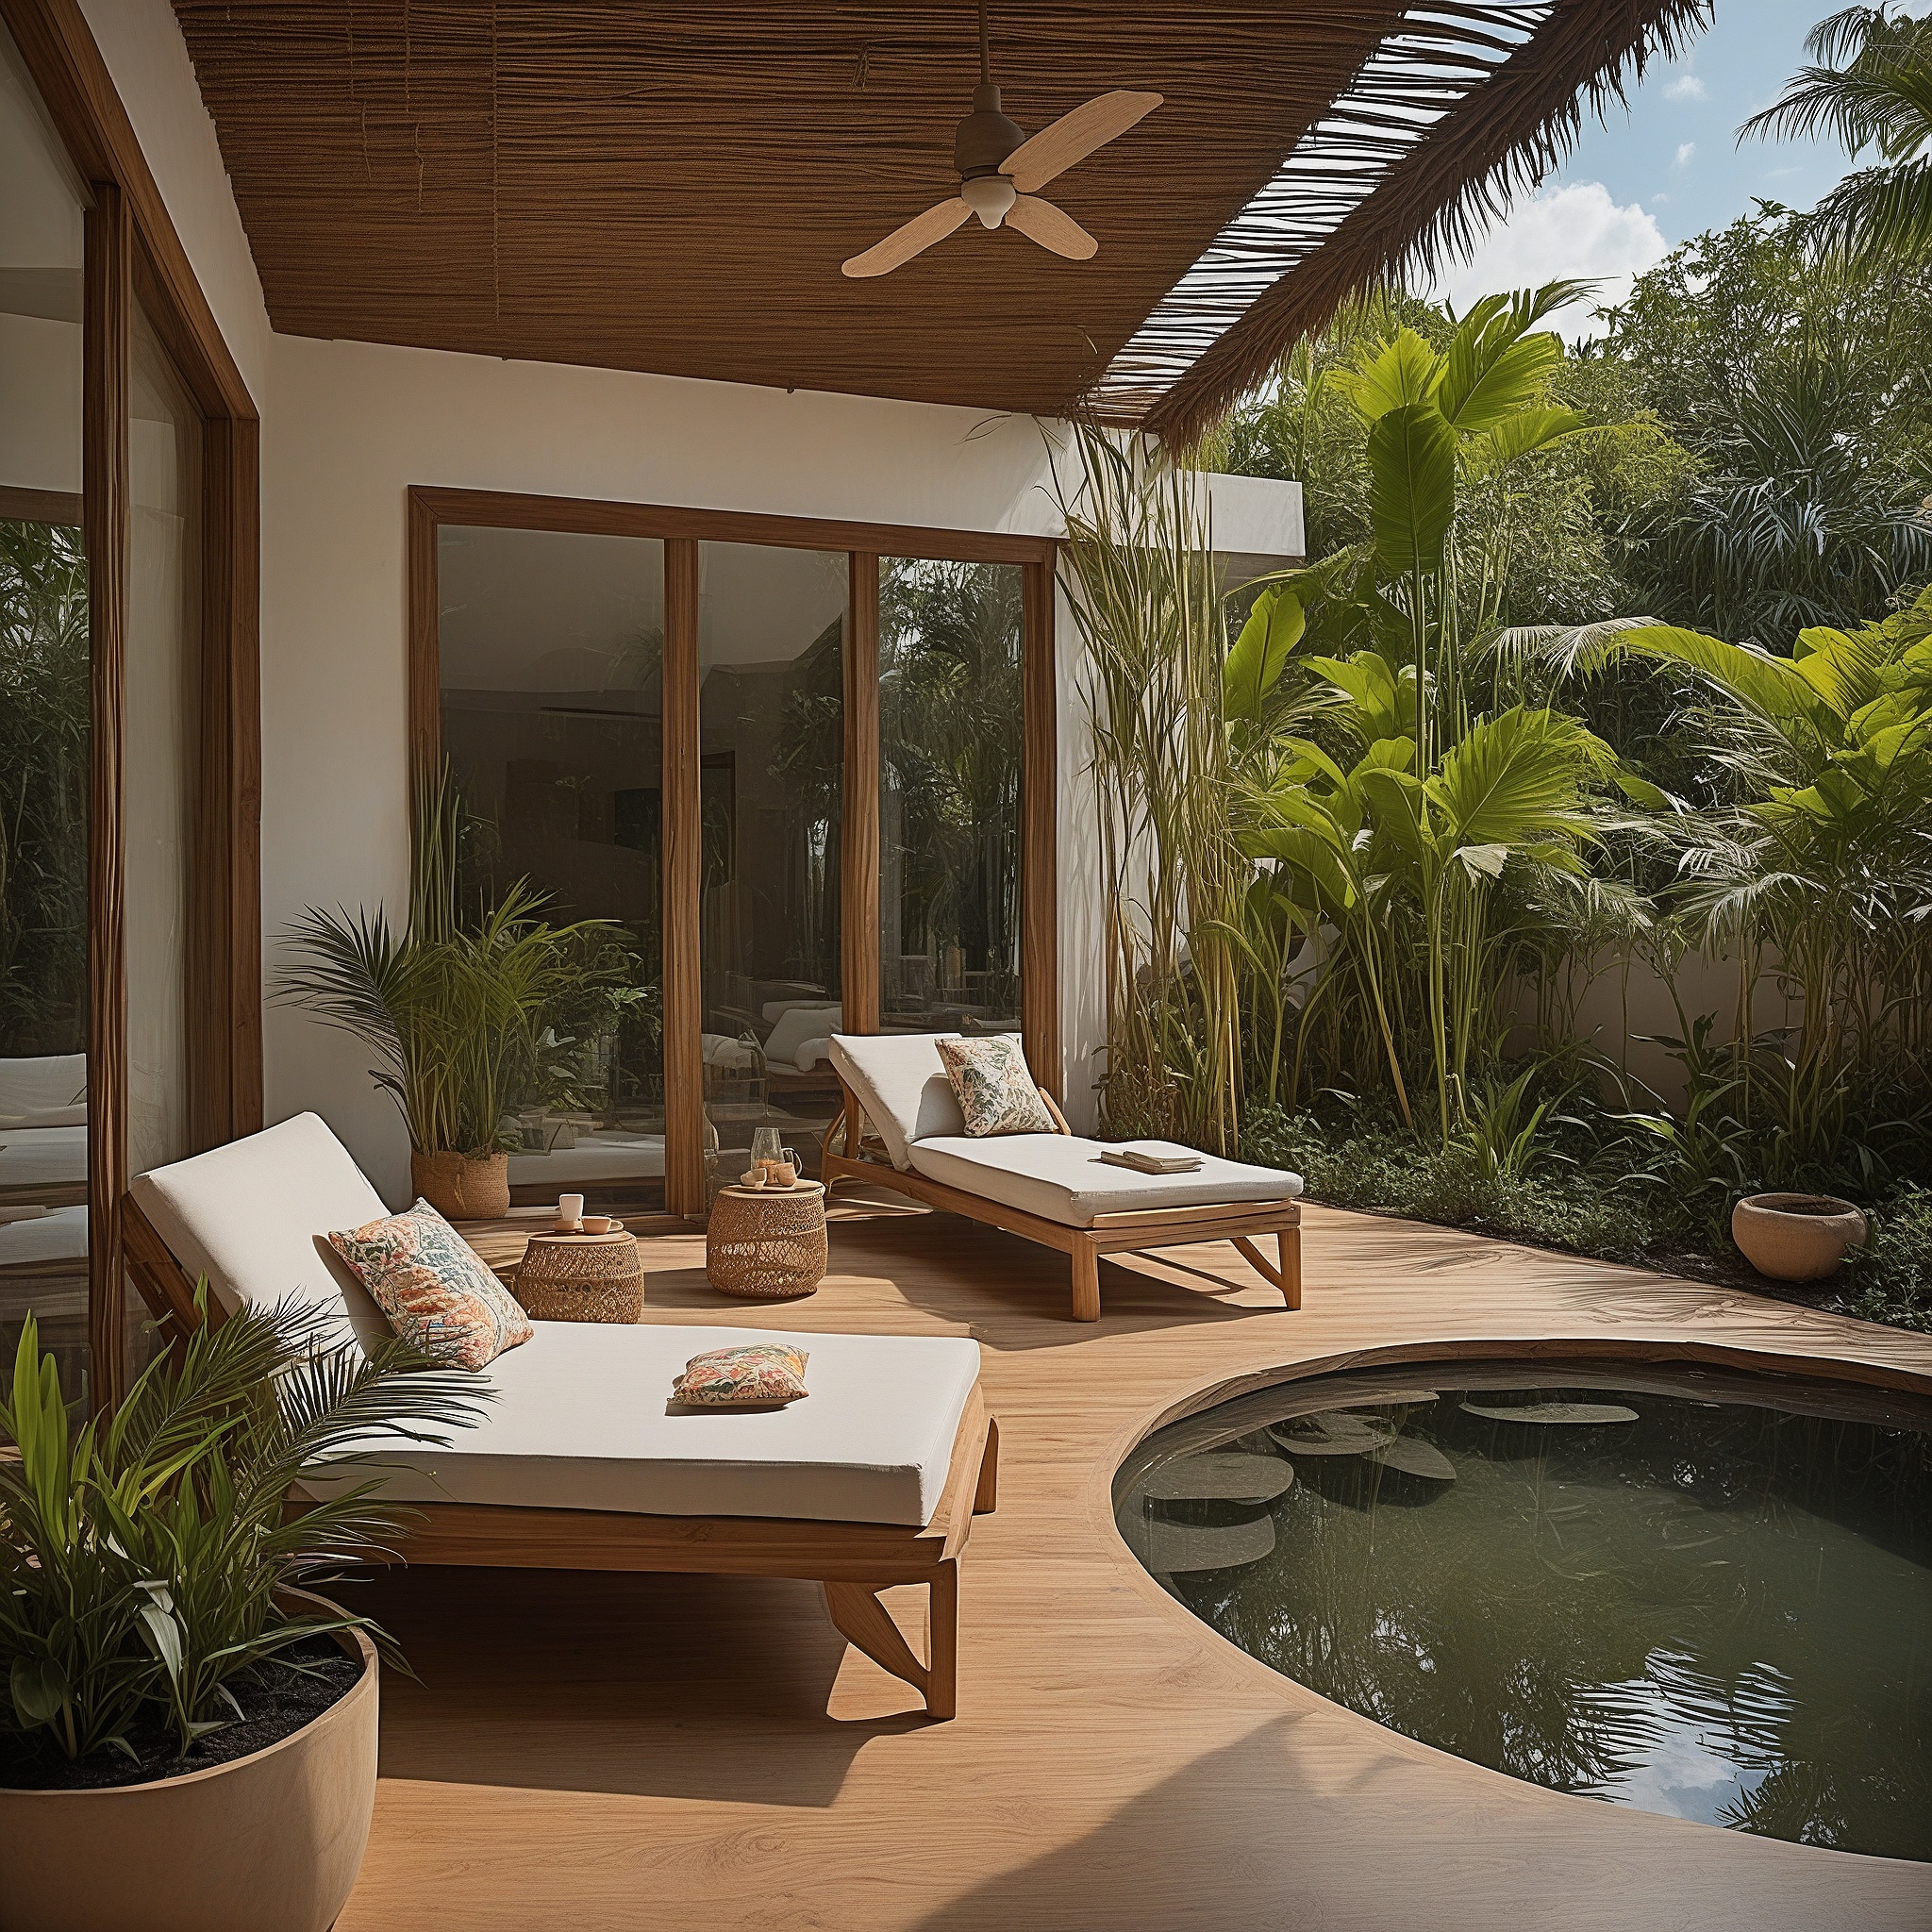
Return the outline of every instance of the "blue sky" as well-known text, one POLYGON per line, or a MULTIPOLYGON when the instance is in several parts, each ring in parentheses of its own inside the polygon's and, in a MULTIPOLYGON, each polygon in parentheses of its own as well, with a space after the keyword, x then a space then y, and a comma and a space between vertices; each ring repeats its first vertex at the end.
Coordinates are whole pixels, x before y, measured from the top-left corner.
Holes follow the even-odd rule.
MULTIPOLYGON (((1464 266, 1445 271, 1440 287, 1461 306, 1477 294, 1566 275, 1602 275, 1608 299, 1626 291, 1631 277, 1682 240, 1732 221, 1760 197, 1808 208, 1849 165, 1834 143, 1736 140, 1737 129, 1749 115, 1775 99, 1787 78, 1803 63, 1805 36, 1836 0, 1718 0, 1714 25, 1674 63, 1655 62, 1624 108, 1612 108, 1603 125, 1590 120, 1574 151, 1530 197, 1521 198, 1464 266)), ((1589 325, 1588 316, 1575 310, 1561 320, 1567 333, 1589 325)))

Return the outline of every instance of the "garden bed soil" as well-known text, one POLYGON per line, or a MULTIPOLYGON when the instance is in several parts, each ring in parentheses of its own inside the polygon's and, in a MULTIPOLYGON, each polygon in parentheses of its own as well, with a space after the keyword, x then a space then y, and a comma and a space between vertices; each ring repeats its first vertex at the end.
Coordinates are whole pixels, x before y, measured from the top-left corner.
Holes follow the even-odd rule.
POLYGON ((332 1640, 322 1636, 292 1645, 282 1659, 270 1659, 228 1685, 245 1714, 201 1738, 186 1755, 176 1753, 174 1730, 158 1725, 138 1728, 128 1740, 138 1762, 110 1747, 75 1762, 62 1757, 0 1756, 0 1790, 82 1790, 132 1787, 207 1771, 265 1750, 308 1725, 349 1692, 362 1676, 362 1660, 346 1653, 332 1640))

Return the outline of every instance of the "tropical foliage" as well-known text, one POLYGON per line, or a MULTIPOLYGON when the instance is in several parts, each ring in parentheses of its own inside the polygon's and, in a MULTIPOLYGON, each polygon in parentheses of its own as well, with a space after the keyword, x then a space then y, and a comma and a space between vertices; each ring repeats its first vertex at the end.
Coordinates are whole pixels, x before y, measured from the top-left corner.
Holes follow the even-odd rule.
MULTIPOLYGON (((1613 1255, 1723 1249, 1731 1201, 1757 1186, 1825 1187, 1879 1208, 1866 1301, 1898 1317, 1914 1291, 1932 1108, 1932 591, 1924 345, 1932 346, 1932 301, 1922 268, 1893 260, 1863 277, 1814 258, 1798 218, 1768 208, 1645 275, 1593 345, 1567 351, 1547 325, 1574 285, 1489 297, 1459 317, 1395 292, 1366 298, 1286 358, 1271 390, 1235 416, 1199 460, 1307 477, 1311 563, 1234 599, 1218 688, 1172 618, 1189 575, 1133 503, 1089 522, 1072 588, 1102 672, 1091 696, 1108 875, 1120 928, 1105 1113, 1121 1132, 1171 1131, 1222 1145, 1229 1113, 1250 1156, 1298 1167, 1332 1199, 1417 1211, 1613 1255), (1669 1104, 1587 1036, 1578 1004, 1604 972, 1676 976, 1692 953, 1730 963, 1737 993, 1723 1015, 1677 1008, 1669 1104), (1236 857, 1163 899, 1153 882, 1226 846, 1236 857), (1205 1065, 1239 1068, 1208 1092, 1205 1065)), ((1115 463, 1116 493, 1183 500, 1180 485, 1129 453, 1115 463)))
POLYGON ((90 688, 87 571, 77 528, 0 519, 0 1053, 22 1056, 76 1053, 84 1047, 90 688))
POLYGON ((387 1549, 408 1510, 377 1501, 369 1444, 377 1440, 438 1441, 479 1415, 475 1377, 435 1368, 398 1340, 367 1354, 357 1344, 330 1346, 311 1316, 290 1305, 201 1324, 180 1348, 151 1362, 113 1415, 76 1423, 63 1404, 53 1360, 41 1353, 34 1317, 25 1320, 0 1423, 18 1457, 0 1457, 0 1750, 8 1771, 114 1753, 137 1769, 188 1757, 198 1741, 245 1715, 262 1668, 278 1661, 302 1669, 301 1645, 332 1631, 368 1624, 365 1619, 285 1594, 387 1549), (285 1510, 290 1486, 325 1471, 332 1476, 299 1515, 285 1510))
POLYGON ((1880 163, 1850 174, 1819 202, 1805 223, 1815 251, 1863 265, 1932 256, 1932 16, 1907 17, 1882 1, 1878 6, 1854 5, 1820 22, 1807 41, 1812 62, 1794 76, 1778 101, 1747 122, 1746 134, 1805 138, 1830 135, 1854 158, 1874 150, 1880 163))

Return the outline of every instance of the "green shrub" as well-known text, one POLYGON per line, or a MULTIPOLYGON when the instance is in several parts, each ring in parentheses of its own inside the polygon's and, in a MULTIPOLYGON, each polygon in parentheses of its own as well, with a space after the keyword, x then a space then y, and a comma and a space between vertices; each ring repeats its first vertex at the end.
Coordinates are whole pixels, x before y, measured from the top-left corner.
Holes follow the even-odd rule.
POLYGON ((1872 1236, 1867 1247, 1847 1257, 1848 1290, 1839 1305, 1841 1311, 1859 1318, 1932 1332, 1932 1190, 1907 1182, 1900 1187, 1871 1213, 1872 1236))

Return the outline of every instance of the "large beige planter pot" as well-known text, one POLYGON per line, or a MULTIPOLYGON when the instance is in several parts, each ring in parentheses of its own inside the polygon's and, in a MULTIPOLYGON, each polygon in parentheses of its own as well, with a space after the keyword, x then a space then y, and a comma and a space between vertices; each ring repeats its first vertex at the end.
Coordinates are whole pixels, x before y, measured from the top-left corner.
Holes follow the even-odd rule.
POLYGON ((1869 1235, 1866 1218, 1855 1205, 1837 1197, 1788 1192, 1771 1192, 1741 1198, 1733 1208, 1732 1233, 1738 1248, 1760 1274, 1777 1280, 1807 1281, 1826 1278, 1840 1267, 1847 1248, 1862 1245, 1869 1235))
POLYGON ((379 1678, 376 1654, 359 1631, 337 1637, 362 1663, 362 1676, 347 1694, 300 1731, 259 1753, 190 1775, 122 1789, 65 1791, 0 1790, 0 1932, 327 1932, 346 1902, 365 1856, 376 1781, 379 1678))
POLYGON ((411 1171, 413 1191, 450 1221, 501 1218, 508 1212, 510 1202, 507 1152, 474 1158, 451 1152, 411 1153, 411 1171))

